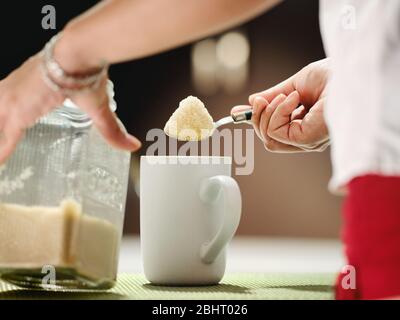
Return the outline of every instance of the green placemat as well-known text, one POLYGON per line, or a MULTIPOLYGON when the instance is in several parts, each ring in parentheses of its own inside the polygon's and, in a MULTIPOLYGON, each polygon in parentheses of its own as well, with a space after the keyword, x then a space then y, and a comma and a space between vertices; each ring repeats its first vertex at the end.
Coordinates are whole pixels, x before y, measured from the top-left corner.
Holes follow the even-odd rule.
POLYGON ((158 299, 162 300, 169 299, 181 300, 188 299, 198 300, 207 299, 255 299, 259 300, 270 299, 333 299, 333 286, 335 275, 331 274, 281 274, 273 273, 261 274, 253 273, 251 274, 227 274, 219 285, 199 287, 170 287, 150 285, 142 274, 119 274, 117 285, 113 289, 106 291, 87 291, 83 292, 69 291, 57 292, 37 290, 28 290, 19 288, 4 282, 0 281, 0 299, 115 299, 158 299))

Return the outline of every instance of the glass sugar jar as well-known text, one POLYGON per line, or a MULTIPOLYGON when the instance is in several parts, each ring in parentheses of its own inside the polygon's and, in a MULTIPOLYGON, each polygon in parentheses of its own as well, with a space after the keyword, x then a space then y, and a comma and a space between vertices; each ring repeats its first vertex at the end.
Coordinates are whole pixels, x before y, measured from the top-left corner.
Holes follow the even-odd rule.
MULTIPOLYGON (((130 162, 130 153, 112 148, 103 139, 86 114, 78 108, 70 101, 66 100, 64 105, 43 117, 31 128, 27 130, 24 138, 8 161, 0 167, 0 275, 1 279, 23 287, 46 288, 104 289, 113 287, 116 279, 120 244, 124 217, 130 162)), ((110 98, 110 107, 114 112, 117 106, 113 98, 113 86, 109 81, 108 90, 110 98)))

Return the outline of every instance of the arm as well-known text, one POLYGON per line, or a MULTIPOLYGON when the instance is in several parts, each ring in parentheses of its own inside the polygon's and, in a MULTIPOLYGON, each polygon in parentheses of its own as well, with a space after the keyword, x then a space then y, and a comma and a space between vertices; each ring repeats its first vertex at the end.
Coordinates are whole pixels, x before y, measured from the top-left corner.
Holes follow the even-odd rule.
MULTIPOLYGON (((61 38, 56 44, 54 54, 55 59, 67 73, 84 74, 95 68, 104 60, 110 63, 114 63, 137 58, 156 53, 208 35, 246 20, 277 3, 280 0, 105 0, 67 25, 61 38)), ((67 96, 52 90, 44 81, 41 70, 41 55, 34 55, 0 82, 0 164, 4 162, 15 148, 25 129, 33 125, 37 119, 49 112, 62 103, 67 96)), ((121 128, 115 116, 108 107, 108 97, 106 91, 106 77, 94 91, 82 92, 70 98, 93 119, 93 123, 108 142, 115 147, 135 151, 140 147, 140 142, 121 128)))
POLYGON ((56 57, 63 66, 71 72, 93 67, 103 60, 113 63, 134 59, 157 53, 209 35, 243 22, 270 8, 281 0, 140 0, 108 0, 101 3, 69 23, 64 30, 64 34, 56 49, 56 57))

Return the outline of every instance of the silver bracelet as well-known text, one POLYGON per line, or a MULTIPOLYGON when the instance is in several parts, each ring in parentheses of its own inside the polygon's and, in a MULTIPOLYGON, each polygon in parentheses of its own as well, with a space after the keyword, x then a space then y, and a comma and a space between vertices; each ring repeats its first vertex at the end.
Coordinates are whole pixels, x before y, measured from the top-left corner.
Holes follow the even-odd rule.
POLYGON ((46 83, 52 90, 63 93, 67 96, 76 94, 85 91, 91 91, 97 89, 102 80, 107 76, 109 65, 105 62, 102 63, 98 69, 93 72, 84 74, 71 74, 66 72, 54 58, 54 48, 62 33, 59 33, 50 40, 45 46, 41 54, 42 56, 42 72, 43 78, 46 83))

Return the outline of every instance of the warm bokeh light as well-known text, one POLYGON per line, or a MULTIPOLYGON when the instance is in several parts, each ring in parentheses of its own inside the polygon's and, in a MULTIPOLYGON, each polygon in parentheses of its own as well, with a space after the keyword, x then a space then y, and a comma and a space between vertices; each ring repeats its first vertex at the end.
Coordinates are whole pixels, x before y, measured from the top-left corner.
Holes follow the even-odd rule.
POLYGON ((249 61, 250 48, 249 43, 246 36, 242 33, 238 32, 228 32, 221 37, 218 42, 216 48, 216 54, 219 62, 224 68, 233 69, 238 69, 245 65, 249 61))
POLYGON ((245 34, 237 31, 233 31, 222 35, 218 40, 208 39, 196 43, 192 48, 192 74, 194 86, 199 93, 206 95, 211 95, 217 92, 218 88, 222 88, 229 93, 233 93, 241 90, 245 85, 248 80, 248 69, 250 50, 249 42, 245 34))
POLYGON ((193 45, 191 54, 192 66, 192 79, 195 87, 198 92, 205 95, 212 95, 217 91, 218 87, 217 76, 218 62, 216 54, 216 40, 212 39, 207 39, 196 43, 193 45))

